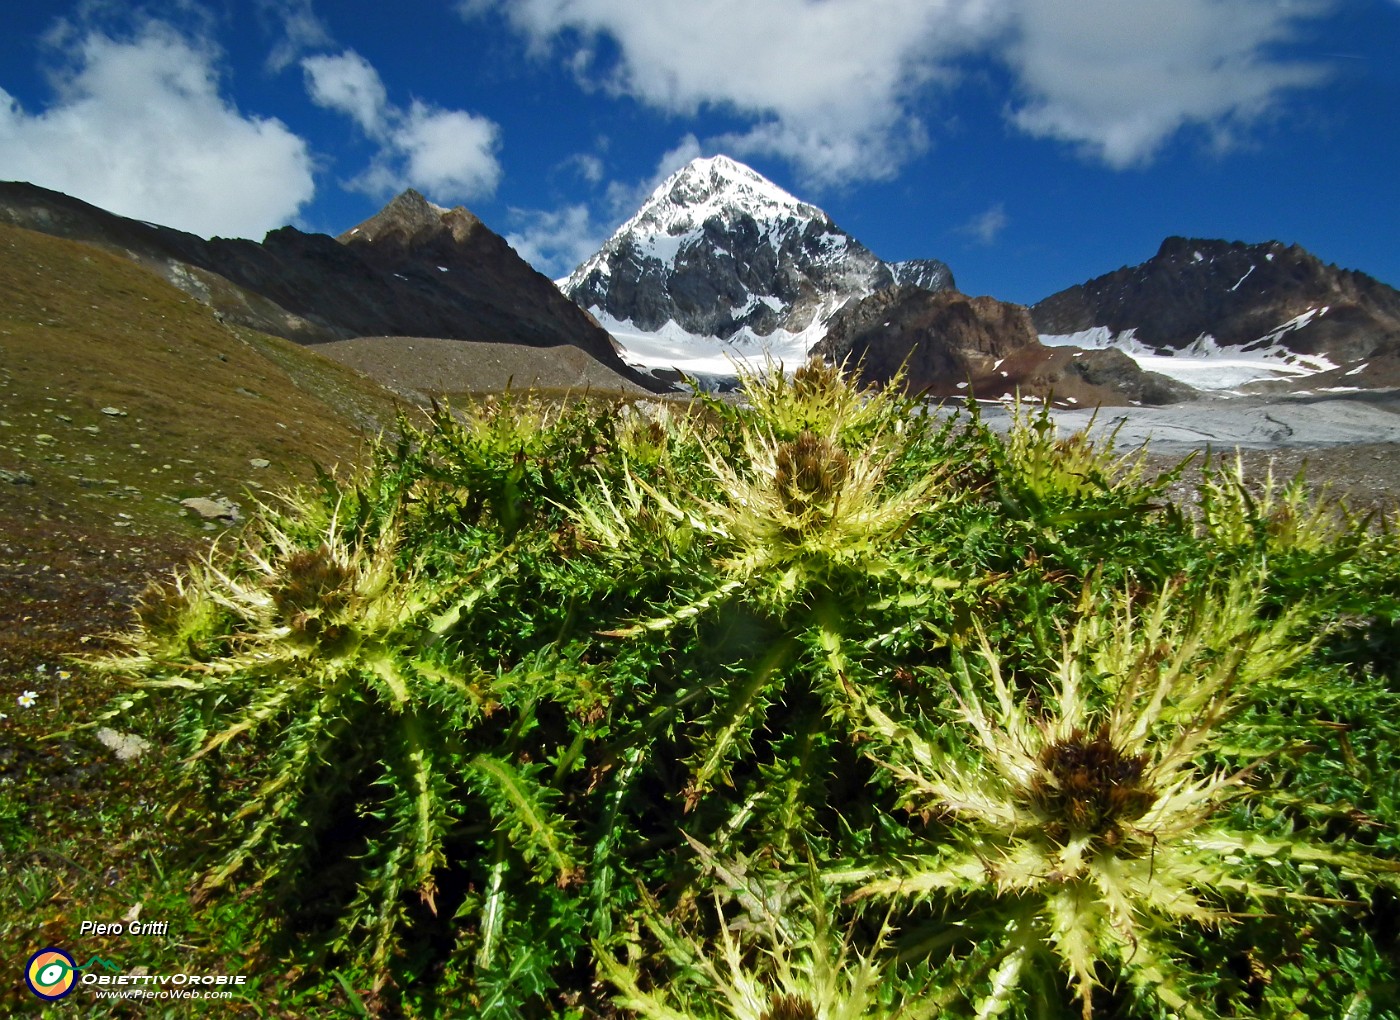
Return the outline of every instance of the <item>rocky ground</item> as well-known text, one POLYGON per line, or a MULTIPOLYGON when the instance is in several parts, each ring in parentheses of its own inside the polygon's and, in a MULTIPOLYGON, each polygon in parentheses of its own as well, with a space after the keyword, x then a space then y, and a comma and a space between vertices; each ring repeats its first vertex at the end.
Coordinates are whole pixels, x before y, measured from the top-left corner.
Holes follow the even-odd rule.
MULTIPOLYGON (((1271 449, 1243 449, 1238 451, 1246 476, 1259 485, 1271 472, 1275 482, 1286 482, 1302 472, 1312 492, 1343 500, 1353 510, 1363 515, 1375 512, 1378 525, 1384 517, 1393 520, 1400 507, 1400 443, 1386 442, 1323 447, 1291 447, 1271 449)), ((1178 503, 1189 507, 1195 504, 1201 469, 1208 463, 1217 468, 1223 461, 1233 466, 1236 450, 1198 454, 1180 479, 1168 491, 1178 503)), ((1167 471, 1181 462, 1181 455, 1150 454, 1149 463, 1153 471, 1167 471)))

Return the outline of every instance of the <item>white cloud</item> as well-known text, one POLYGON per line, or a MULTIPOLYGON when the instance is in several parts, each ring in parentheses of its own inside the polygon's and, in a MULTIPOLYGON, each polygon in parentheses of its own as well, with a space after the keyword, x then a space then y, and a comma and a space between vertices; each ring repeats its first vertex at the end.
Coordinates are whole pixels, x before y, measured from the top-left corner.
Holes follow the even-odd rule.
POLYGON ((988 246, 994 243, 1009 222, 1003 203, 997 202, 986 210, 972 217, 956 231, 966 236, 981 245, 988 246))
MULTIPOLYGON (((573 48, 564 57, 591 85, 639 98, 661 110, 685 116, 706 108, 728 110, 756 123, 723 139, 724 147, 741 154, 775 154, 791 160, 810 184, 825 185, 894 175, 901 161, 927 139, 914 101, 923 86, 950 73, 945 59, 986 37, 999 23, 1000 0, 696 0, 688 3, 651 3, 638 0, 514 0, 497 4, 502 12, 538 49, 556 42, 573 48), (600 66, 596 53, 603 35, 615 42, 619 58, 613 66, 600 66)), ((486 4, 476 0, 462 7, 466 14, 478 13, 486 4)))
POLYGON ((471 196, 492 194, 499 182, 501 170, 494 153, 498 145, 499 127, 489 119, 462 111, 436 109, 415 100, 392 134, 393 144, 406 156, 405 179, 414 185, 445 194, 471 196))
POLYGON ((1276 50, 1337 0, 1084 0, 1070 5, 1060 0, 691 0, 687 4, 628 0, 459 0, 463 17, 480 16, 493 7, 526 38, 538 55, 556 50, 587 86, 632 96, 662 111, 688 117, 706 109, 735 115, 748 126, 707 142, 740 155, 775 155, 792 163, 809 187, 888 178, 931 143, 925 119, 971 67, 989 58, 1010 68, 1014 92, 1006 107, 1011 124, 1031 135, 1067 142, 1116 168, 1146 161, 1181 128, 1197 124, 1224 141, 1274 106, 1286 91, 1317 83, 1319 70, 1278 56, 1276 50))
POLYGON ((518 229, 507 234, 507 240, 520 256, 541 272, 555 280, 566 276, 599 249, 608 236, 608 231, 597 223, 586 205, 577 204, 553 211, 511 209, 511 216, 519 225, 518 229))
POLYGON ((263 17, 275 20, 279 25, 279 36, 266 62, 269 71, 279 73, 297 61, 301 54, 309 50, 328 48, 334 44, 331 34, 313 10, 312 0, 257 0, 257 9, 263 17))
POLYGON ((391 103, 380 75, 366 59, 351 49, 337 55, 314 55, 301 60, 308 94, 315 104, 350 116, 369 138, 380 144, 370 167, 349 183, 352 188, 378 196, 414 187, 443 202, 491 195, 500 181, 501 168, 496 156, 501 130, 492 120, 465 111, 440 109, 415 99, 406 110, 391 103))
POLYGON ((1069 142, 1111 166, 1121 168, 1149 161, 1165 141, 1188 124, 1205 127, 1219 142, 1272 107, 1286 90, 1317 84, 1323 72, 1317 67, 1270 57, 1270 48, 1291 38, 1302 20, 1326 10, 1323 4, 1301 0, 1287 5, 1263 0, 1084 0, 1068 6, 1055 0, 1022 0, 1017 32, 1004 55, 1018 78, 1024 101, 1012 109, 1011 122, 1029 134, 1069 142))
POLYGON ((0 88, 0 177, 24 180, 74 196, 119 214, 155 221, 204 235, 256 237, 291 220, 315 192, 311 157, 305 142, 276 119, 244 115, 220 93, 217 52, 211 43, 183 34, 165 22, 147 21, 131 38, 119 39, 98 31, 67 31, 54 37, 70 48, 68 64, 52 78, 58 98, 42 112, 28 113, 15 98, 0 88))
POLYGON ((380 139, 385 133, 389 108, 387 91, 378 73, 367 60, 353 50, 337 55, 316 55, 305 58, 300 62, 305 74, 307 90, 312 101, 321 107, 338 111, 351 117, 370 138, 380 139))
POLYGON ((583 180, 591 184, 598 184, 602 182, 606 174, 604 162, 599 156, 587 153, 578 153, 565 161, 565 165, 574 169, 583 180))

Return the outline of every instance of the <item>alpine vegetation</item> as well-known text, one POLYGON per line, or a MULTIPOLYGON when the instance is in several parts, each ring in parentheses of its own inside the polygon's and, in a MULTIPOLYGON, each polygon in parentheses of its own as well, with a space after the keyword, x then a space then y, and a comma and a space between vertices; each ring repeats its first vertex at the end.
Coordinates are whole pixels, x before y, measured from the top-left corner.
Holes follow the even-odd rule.
POLYGON ((898 385, 863 391, 830 365, 748 375, 739 402, 703 396, 686 405, 512 393, 401 425, 364 472, 271 500, 237 539, 144 595, 133 628, 101 665, 131 685, 112 710, 154 745, 179 748, 184 784, 168 810, 197 835, 186 848, 197 896, 255 920, 248 965, 314 982, 314 969, 337 975, 325 1001, 382 1016, 694 1020, 889 1020, 922 1017, 1396 1017, 1400 936, 1394 924, 1400 770, 1400 550, 1393 520, 1360 519, 1295 482, 1256 486, 1238 470, 1206 466, 1194 511, 1170 498, 1188 464, 1154 477, 1144 456, 1085 434, 1061 436, 1046 414, 1022 410, 1006 437, 983 425, 974 407, 930 415, 898 385))

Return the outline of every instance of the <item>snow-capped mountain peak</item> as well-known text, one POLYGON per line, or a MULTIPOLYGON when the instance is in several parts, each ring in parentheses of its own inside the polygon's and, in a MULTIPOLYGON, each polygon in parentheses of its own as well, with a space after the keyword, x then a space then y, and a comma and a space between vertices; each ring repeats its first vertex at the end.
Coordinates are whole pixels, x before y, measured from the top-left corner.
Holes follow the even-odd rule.
POLYGON ((566 294, 590 311, 634 353, 650 345, 664 347, 666 365, 680 363, 678 348, 712 359, 719 353, 745 355, 743 348, 801 354, 821 337, 823 322, 847 302, 900 282, 941 290, 953 286, 948 267, 935 259, 889 265, 837 226, 818 206, 804 202, 742 163, 721 155, 694 160, 668 177, 598 251, 559 284, 566 294))
POLYGON ((638 212, 618 231, 634 234, 651 231, 674 237, 695 230, 713 217, 729 223, 737 216, 748 215, 761 222, 777 223, 787 219, 826 219, 820 208, 801 201, 747 166, 721 155, 694 160, 673 174, 655 190, 638 212))

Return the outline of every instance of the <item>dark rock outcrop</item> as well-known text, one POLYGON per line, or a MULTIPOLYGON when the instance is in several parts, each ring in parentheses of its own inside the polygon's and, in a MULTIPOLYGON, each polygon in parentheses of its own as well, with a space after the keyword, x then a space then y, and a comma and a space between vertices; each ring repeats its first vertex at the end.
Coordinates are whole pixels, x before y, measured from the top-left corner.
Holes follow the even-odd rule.
POLYGON ((957 384, 992 376, 1002 361, 1022 349, 1040 347, 1028 312, 1023 306, 1008 304, 989 297, 970 297, 954 291, 930 292, 912 286, 889 288, 845 307, 829 321, 827 335, 812 351, 833 362, 858 366, 863 381, 886 382, 904 365, 909 389, 940 394, 957 392, 957 384))

